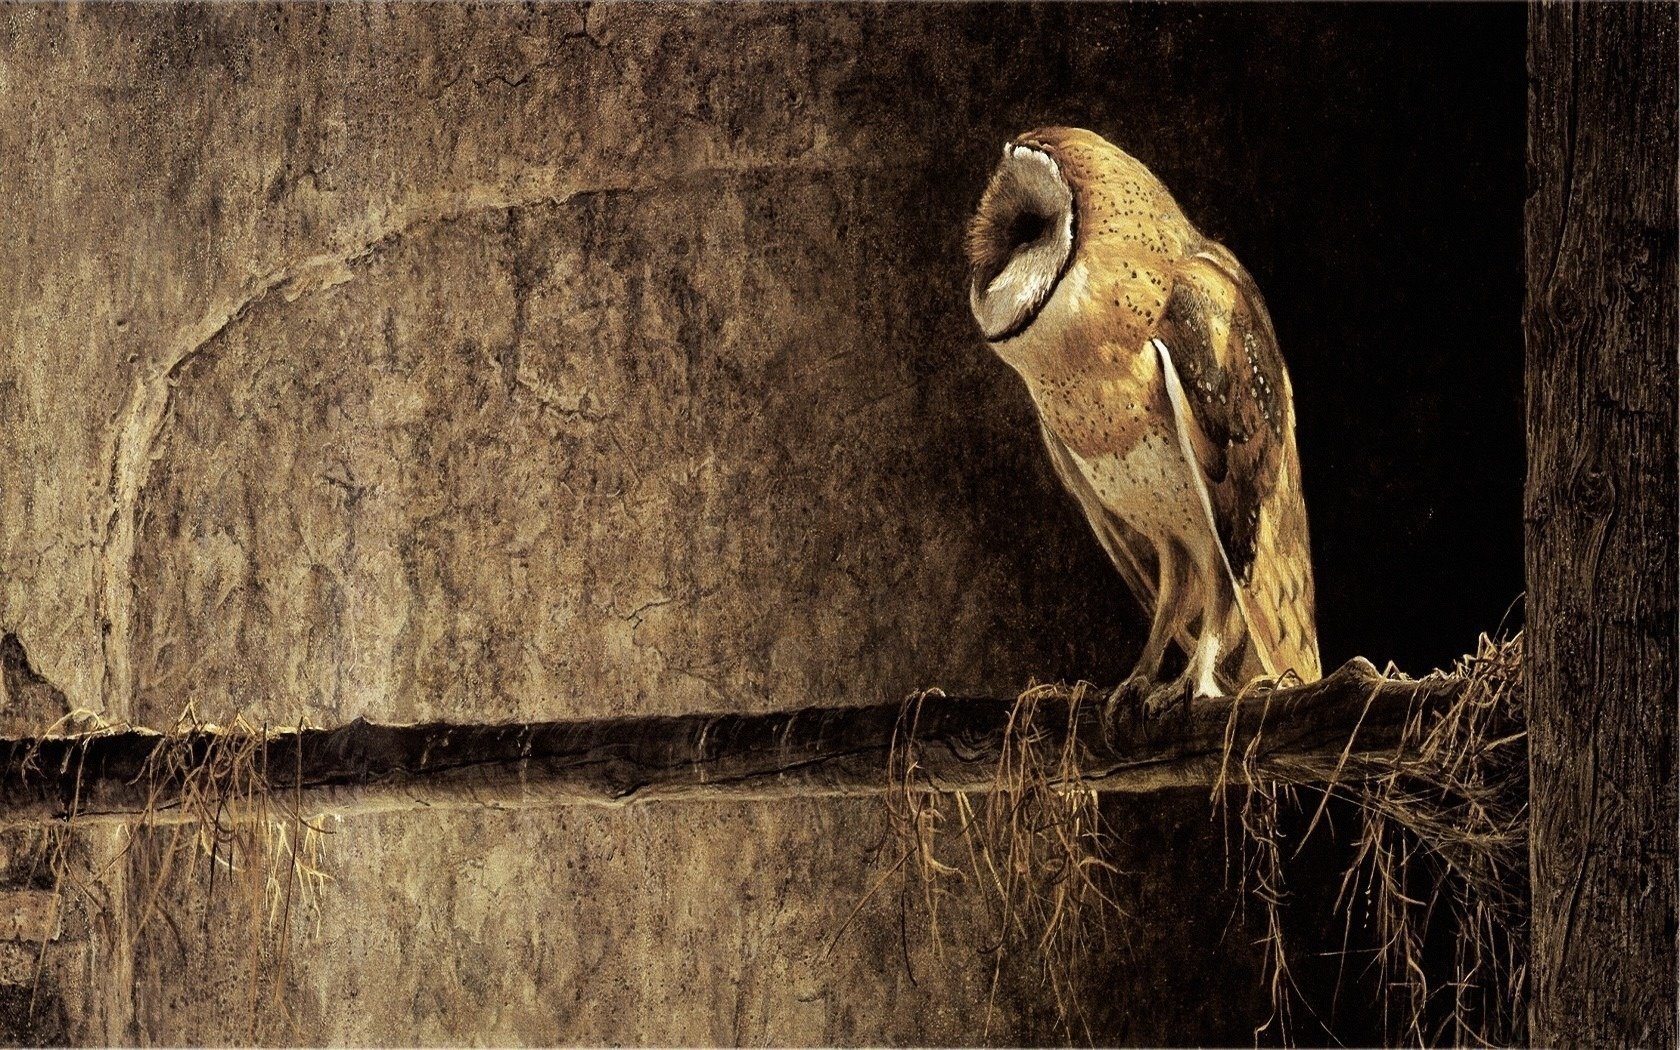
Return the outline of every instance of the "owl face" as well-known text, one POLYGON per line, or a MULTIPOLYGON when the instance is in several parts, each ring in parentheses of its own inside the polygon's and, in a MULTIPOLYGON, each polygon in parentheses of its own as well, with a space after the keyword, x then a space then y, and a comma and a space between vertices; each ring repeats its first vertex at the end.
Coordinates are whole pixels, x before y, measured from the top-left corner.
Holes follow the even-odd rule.
POLYGON ((1075 128, 1043 128, 1022 135, 1006 146, 968 230, 971 310, 985 338, 1008 360, 1020 356, 1023 333, 1045 327, 1040 321, 1054 314, 1053 327, 1061 327, 1097 301, 1143 333, 1158 316, 1166 286, 1161 271, 1197 237, 1166 189, 1141 163, 1093 132, 1075 128), (1058 292, 1069 285, 1074 289, 1058 297, 1058 292))
POLYGON ((1077 221, 1074 194, 1057 161, 1043 146, 1018 140, 1004 146, 1002 160, 989 181, 969 231, 967 244, 970 263, 970 306, 985 338, 991 342, 1009 339, 1030 326, 1054 292, 1073 255, 1077 221))

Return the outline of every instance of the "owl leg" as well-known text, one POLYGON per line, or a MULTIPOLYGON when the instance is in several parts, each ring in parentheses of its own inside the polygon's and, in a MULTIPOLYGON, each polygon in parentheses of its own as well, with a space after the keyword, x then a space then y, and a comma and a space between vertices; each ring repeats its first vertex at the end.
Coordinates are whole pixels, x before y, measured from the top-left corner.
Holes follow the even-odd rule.
POLYGON ((1222 658, 1227 655, 1226 643, 1232 636, 1229 628, 1234 600, 1229 587, 1219 575, 1203 574, 1200 629, 1183 672, 1175 681, 1155 687, 1142 702, 1147 717, 1158 717, 1167 711, 1194 698, 1224 696, 1218 672, 1222 658))
POLYGON ((1185 574, 1186 560, 1173 542, 1161 544, 1157 554, 1159 569, 1157 596, 1149 633, 1131 676, 1153 680, 1159 673, 1166 648, 1183 624, 1187 593, 1185 574))
POLYGON ((1166 542, 1157 549, 1158 578, 1156 599, 1149 633, 1131 674, 1111 695, 1110 704, 1135 708, 1143 703, 1155 687, 1166 648, 1184 625, 1187 609, 1191 604, 1186 573, 1189 566, 1188 559, 1175 543, 1166 542))
POLYGON ((1222 636, 1216 627, 1209 627, 1198 639, 1190 661, 1189 675, 1193 677, 1194 697, 1215 697, 1223 695, 1215 674, 1221 649, 1222 636))

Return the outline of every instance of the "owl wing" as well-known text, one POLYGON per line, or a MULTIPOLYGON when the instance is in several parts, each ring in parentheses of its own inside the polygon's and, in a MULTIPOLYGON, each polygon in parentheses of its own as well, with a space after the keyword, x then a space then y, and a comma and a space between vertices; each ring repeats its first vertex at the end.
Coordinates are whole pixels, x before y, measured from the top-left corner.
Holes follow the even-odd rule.
POLYGON ((1147 612, 1153 611, 1157 586, 1154 548, 1138 533, 1104 505, 1074 460, 1072 452, 1040 416, 1040 426, 1055 472, 1065 488, 1074 495, 1103 548, 1120 573, 1132 593, 1147 612))
POLYGON ((1225 248, 1211 244, 1178 266, 1155 338, 1183 450, 1198 470, 1198 487, 1247 628, 1256 665, 1244 672, 1277 675, 1290 669, 1309 682, 1320 676, 1309 543, 1295 440, 1291 387, 1264 303, 1254 282, 1225 248))

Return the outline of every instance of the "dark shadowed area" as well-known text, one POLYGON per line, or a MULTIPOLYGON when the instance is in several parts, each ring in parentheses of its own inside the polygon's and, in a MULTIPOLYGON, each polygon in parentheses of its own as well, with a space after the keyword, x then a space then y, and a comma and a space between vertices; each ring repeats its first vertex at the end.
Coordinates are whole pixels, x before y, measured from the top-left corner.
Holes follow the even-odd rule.
MULTIPOLYGON (((1010 696, 1035 678, 1117 682, 1129 669, 1143 621, 1044 458, 1024 389, 979 341, 967 310, 961 232, 1004 140, 1035 124, 1077 123, 1142 158, 1258 278, 1293 374, 1327 666, 1359 653, 1419 674, 1470 649, 1520 593, 1523 8, 1519 6, 749 5, 12 7, 0 21, 0 444, 0 627, 28 646, 30 687, 4 696, 7 722, 42 727, 74 707, 161 727, 183 710, 262 723, 541 719, 877 702, 921 688, 1010 696)), ((270 905, 230 898, 206 856, 171 863, 167 833, 78 833, 74 857, 109 876, 48 952, 43 1013, 15 1021, 34 946, 0 943, 0 1022, 12 1036, 112 1043, 1037 1043, 1062 1041, 1030 957, 994 972, 992 916, 958 893, 944 911, 944 951, 893 889, 857 905, 892 860, 873 798, 361 815, 335 822, 318 858, 325 881, 282 966, 257 966, 249 945, 270 905)), ((1097 1042, 1243 1045, 1267 1016, 1259 953, 1209 800, 1197 790, 1108 800, 1128 919, 1085 971, 1097 1042)), ((1293 919, 1306 956, 1341 946, 1333 848, 1304 855, 1293 919)), ((1379 1030, 1356 979, 1325 1019, 1351 1044, 1379 1030)), ((2 842, 10 869, 38 868, 46 843, 2 842)))
POLYGON ((999 144, 1026 128, 1052 122, 1090 127, 1138 157, 1165 181, 1194 223, 1237 253, 1266 296, 1293 380, 1318 587, 1320 636, 1327 667, 1358 653, 1418 673, 1451 662, 1484 630, 1520 627, 1522 435, 1521 226, 1525 100, 1521 5, 1408 6, 992 7, 966 15, 968 46, 1013 42, 1007 61, 928 54, 917 65, 937 88, 910 92, 885 75, 855 101, 860 123, 901 122, 935 143, 925 196, 903 202, 906 225, 953 224, 977 199, 999 144))

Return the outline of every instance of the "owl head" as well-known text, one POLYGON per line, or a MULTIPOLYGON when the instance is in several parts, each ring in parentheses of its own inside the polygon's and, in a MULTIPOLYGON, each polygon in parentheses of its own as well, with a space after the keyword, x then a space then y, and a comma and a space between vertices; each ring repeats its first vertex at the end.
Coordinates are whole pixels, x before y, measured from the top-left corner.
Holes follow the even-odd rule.
POLYGON ((969 306, 985 338, 994 345, 1011 339, 1029 329, 1055 295, 1070 267, 1093 250, 1124 242, 1127 254, 1177 248, 1159 241, 1156 219, 1182 219, 1165 188, 1142 164, 1095 133, 1083 129, 1051 127, 1025 133, 1004 146, 1002 159, 988 182, 968 231, 967 250, 970 266, 969 306))

